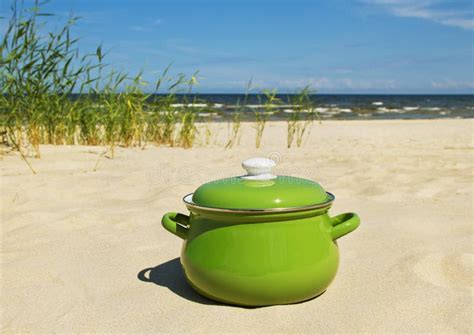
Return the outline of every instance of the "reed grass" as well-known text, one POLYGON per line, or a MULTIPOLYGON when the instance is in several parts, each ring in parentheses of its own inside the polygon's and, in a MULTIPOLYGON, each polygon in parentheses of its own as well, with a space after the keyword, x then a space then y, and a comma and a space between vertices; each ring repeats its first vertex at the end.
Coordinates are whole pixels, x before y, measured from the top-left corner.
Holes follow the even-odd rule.
POLYGON ((6 110, 5 117, 2 117, 2 126, 6 128, 15 147, 22 148, 22 135, 25 131, 29 144, 33 149, 35 157, 40 158, 39 143, 45 143, 57 144, 66 142, 66 136, 75 106, 68 98, 73 91, 87 69, 93 70, 94 66, 89 63, 86 55, 80 58, 77 48, 77 39, 70 38, 70 28, 76 21, 77 17, 71 17, 68 21, 59 31, 42 35, 38 32, 42 26, 40 18, 52 15, 40 11, 40 4, 37 0, 34 8, 27 10, 18 7, 18 3, 14 2, 12 6, 12 15, 1 43, 1 61, 0 84, 2 88, 2 110, 6 110), (79 65, 72 65, 79 60, 79 65))
POLYGON ((229 132, 228 140, 224 148, 232 148, 236 143, 239 144, 239 135, 241 127, 242 115, 243 112, 246 107, 248 100, 249 93, 252 88, 252 80, 250 80, 247 85, 243 101, 241 102, 238 98, 234 112, 232 115, 232 119, 231 121, 232 125, 231 128, 229 123, 227 127, 232 129, 229 132))
POLYGON ((210 125, 212 124, 213 120, 213 116, 212 114, 208 114, 210 115, 206 118, 204 128, 204 143, 205 145, 209 145, 211 142, 212 135, 212 131, 210 125))
MULTIPOLYGON (((242 112, 239 111, 235 111, 232 115, 232 126, 230 127, 230 123, 229 123, 227 128, 231 128, 229 132, 228 140, 225 146, 226 149, 232 148, 236 143, 238 144, 239 135, 241 127, 242 116, 242 112)), ((237 107, 239 104, 239 102, 237 102, 237 107)))
POLYGON ((295 95, 288 99, 293 107, 293 110, 287 122, 287 147, 290 148, 296 138, 296 143, 297 147, 301 147, 302 144, 305 137, 309 135, 310 129, 315 117, 319 117, 318 113, 314 109, 314 104, 310 97, 311 89, 308 85, 295 95))
MULTIPOLYGON (((201 102, 195 97, 191 100, 189 100, 187 94, 184 98, 184 103, 182 108, 179 113, 180 129, 178 139, 178 144, 184 148, 190 148, 193 146, 198 130, 195 124, 197 115, 202 109, 195 106, 201 102)), ((188 89, 186 93, 190 95, 194 86, 198 84, 197 73, 191 76, 187 82, 186 82, 188 89)))
POLYGON ((22 8, 22 2, 13 2, 11 17, 1 43, 1 56, 0 83, 2 90, 0 97, 1 127, 7 131, 9 141, 23 152, 33 152, 34 157, 40 158, 39 144, 72 144, 105 145, 113 158, 116 146, 143 146, 148 142, 172 146, 177 143, 185 147, 192 147, 196 131, 194 124, 196 117, 196 109, 185 107, 178 109, 172 106, 177 102, 176 94, 183 91, 183 86, 190 88, 197 84, 196 74, 188 78, 183 73, 174 78, 168 78, 169 66, 158 79, 153 93, 144 93, 149 84, 143 81, 141 72, 134 76, 108 68, 103 64, 105 55, 100 45, 94 54, 81 55, 77 46, 78 38, 71 38, 71 28, 79 18, 72 16, 60 30, 42 33, 46 17, 53 15, 42 11, 42 3, 36 1, 32 9, 22 8), (165 84, 168 94, 150 102, 150 96, 165 84), (80 97, 72 100, 72 93, 80 97), (175 129, 181 124, 179 134, 175 129))
POLYGON ((259 95, 259 104, 263 106, 263 111, 256 109, 254 111, 255 119, 256 139, 256 148, 260 148, 264 130, 267 121, 271 115, 277 111, 276 107, 282 102, 277 96, 277 90, 263 90, 263 101, 259 95))
MULTIPOLYGON (((72 16, 58 29, 47 31, 45 24, 54 14, 43 12, 43 3, 38 0, 33 8, 24 8, 22 1, 13 1, 10 18, 0 44, 0 128, 11 147, 20 152, 22 158, 41 157, 40 144, 65 145, 94 145, 107 147, 107 156, 113 158, 118 146, 143 148, 149 144, 190 148, 194 145, 199 132, 196 123, 201 112, 216 112, 209 106, 203 107, 199 104, 206 103, 191 93, 198 82, 198 72, 189 77, 183 74, 171 76, 169 66, 157 77, 155 82, 146 82, 142 72, 134 75, 114 70, 104 63, 107 53, 99 45, 93 53, 82 53, 78 46, 79 39, 72 36, 71 28, 76 24, 78 17, 72 16), (164 90, 165 94, 154 95, 164 90)), ((231 148, 238 143, 243 115, 251 109, 255 118, 256 148, 260 148, 267 120, 275 113, 280 102, 275 91, 266 90, 259 98, 261 108, 250 108, 247 103, 252 82, 249 81, 243 101, 238 102, 229 124, 229 130, 226 148, 231 148)), ((303 90, 292 102, 301 106, 301 111, 292 116, 288 128, 288 147, 295 141, 300 146, 312 120, 303 118, 314 114, 302 112, 310 107, 309 90, 303 90)), ((205 144, 209 144, 212 136, 210 128, 205 128, 205 144)))

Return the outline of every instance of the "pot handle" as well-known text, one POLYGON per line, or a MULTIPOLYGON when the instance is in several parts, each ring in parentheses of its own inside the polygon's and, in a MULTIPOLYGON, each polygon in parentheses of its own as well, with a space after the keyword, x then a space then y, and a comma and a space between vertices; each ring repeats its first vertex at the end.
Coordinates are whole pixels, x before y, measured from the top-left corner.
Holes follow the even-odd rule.
POLYGON ((163 216, 161 221, 164 228, 173 234, 183 239, 185 239, 187 235, 189 228, 189 216, 182 214, 173 212, 169 212, 163 216))
POLYGON ((335 240, 353 231, 358 227, 360 223, 360 219, 358 215, 354 213, 345 213, 336 216, 330 219, 332 224, 331 233, 333 240, 335 240))

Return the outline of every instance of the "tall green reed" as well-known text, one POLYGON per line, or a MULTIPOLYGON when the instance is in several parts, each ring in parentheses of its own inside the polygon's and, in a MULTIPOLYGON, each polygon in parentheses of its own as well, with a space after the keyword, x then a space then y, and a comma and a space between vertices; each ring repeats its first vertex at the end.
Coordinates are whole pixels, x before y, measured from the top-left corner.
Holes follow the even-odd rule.
POLYGON ((23 152, 25 147, 31 147, 35 157, 40 157, 39 144, 73 144, 106 145, 113 158, 115 146, 143 146, 148 140, 160 145, 174 145, 177 141, 181 146, 189 147, 193 145, 195 134, 195 111, 187 108, 179 110, 174 106, 177 100, 176 93, 181 92, 184 85, 192 88, 197 82, 195 75, 188 79, 182 73, 175 78, 168 76, 169 66, 158 79, 154 90, 147 94, 145 90, 148 84, 142 78, 142 72, 134 76, 108 68, 103 62, 105 55, 100 45, 94 53, 82 55, 77 47, 78 39, 71 37, 71 28, 77 21, 78 17, 72 17, 58 30, 46 32, 45 19, 53 14, 42 12, 42 2, 36 1, 33 9, 23 8, 21 2, 13 1, 12 14, 1 43, 0 80, 2 91, 0 98, 1 128, 7 130, 10 141, 23 152), (166 83, 168 94, 149 102, 150 96, 166 83), (176 126, 181 121, 180 133, 176 135, 176 126), (78 97, 72 99, 72 92, 78 97))
MULTIPOLYGON (((238 98, 234 112, 232 116, 232 127, 229 133, 227 144, 226 143, 225 148, 232 148, 236 143, 238 144, 239 135, 241 127, 242 114, 246 107, 248 102, 249 93, 252 88, 252 78, 248 83, 246 89, 243 101, 241 102, 238 98)), ((230 128, 229 124, 227 128, 230 128)))
POLYGON ((196 136, 198 130, 195 125, 196 117, 201 109, 200 107, 196 107, 201 101, 194 96, 190 101, 187 96, 192 93, 193 87, 198 84, 197 73, 196 73, 192 76, 191 76, 187 82, 188 89, 187 94, 184 99, 183 107, 180 111, 179 115, 181 124, 179 133, 178 142, 183 148, 189 148, 193 146, 196 136))
POLYGON ((297 147, 301 146, 306 135, 309 136, 310 128, 315 118, 316 117, 320 117, 314 109, 314 104, 311 98, 311 89, 309 85, 295 95, 289 98, 293 109, 287 122, 287 146, 289 149, 296 138, 297 147))
POLYGON ((24 146, 28 145, 32 146, 35 157, 40 158, 39 143, 63 144, 71 131, 71 124, 77 105, 70 101, 69 97, 74 90, 81 94, 83 86, 77 87, 77 83, 83 81, 85 74, 99 65, 89 63, 90 55, 81 56, 77 47, 78 39, 72 39, 70 33, 71 28, 75 23, 78 17, 70 17, 61 29, 45 34, 39 33, 44 26, 43 18, 53 14, 41 12, 41 2, 35 0, 35 7, 28 9, 23 8, 19 2, 13 2, 11 16, 1 43, 1 57, 0 82, 2 89, 2 110, 6 111, 2 118, 2 126, 7 129, 10 139, 19 150, 24 146), (25 132, 28 143, 23 143, 25 132))
POLYGON ((266 123, 270 117, 272 115, 278 110, 277 108, 281 101, 277 96, 277 90, 263 90, 263 99, 258 95, 259 103, 263 107, 263 111, 258 109, 254 109, 255 122, 254 126, 256 130, 256 148, 260 148, 264 130, 266 123))
MULTIPOLYGON (((105 146, 110 157, 114 157, 116 146, 132 147, 144 147, 148 143, 189 148, 194 145, 198 131, 196 123, 199 114, 212 108, 198 105, 204 102, 191 93, 198 82, 196 73, 190 77, 180 74, 171 76, 169 65, 159 76, 153 86, 144 80, 143 72, 133 75, 109 67, 104 60, 107 55, 99 45, 94 52, 84 54, 80 52, 77 38, 72 37, 71 29, 76 23, 79 17, 72 16, 58 29, 49 32, 47 23, 53 14, 43 12, 43 3, 37 0, 33 8, 24 8, 21 1, 13 1, 10 19, 0 45, 0 130, 6 130, 7 139, 26 161, 28 156, 40 157, 40 144, 76 144, 105 146), (153 94, 162 91, 166 94, 157 96, 153 94)), ((263 98, 259 96, 261 108, 249 108, 247 104, 248 94, 251 88, 250 80, 243 101, 238 101, 231 121, 226 148, 231 148, 238 142, 243 114, 250 109, 255 113, 256 147, 260 147, 266 123, 280 103, 275 91, 264 91, 263 98)), ((314 114, 302 112, 310 109, 307 89, 295 98, 295 104, 302 106, 288 123, 288 147, 295 141, 299 147, 312 119, 302 120, 314 114)), ((207 145, 212 137, 208 127, 205 135, 207 145)))

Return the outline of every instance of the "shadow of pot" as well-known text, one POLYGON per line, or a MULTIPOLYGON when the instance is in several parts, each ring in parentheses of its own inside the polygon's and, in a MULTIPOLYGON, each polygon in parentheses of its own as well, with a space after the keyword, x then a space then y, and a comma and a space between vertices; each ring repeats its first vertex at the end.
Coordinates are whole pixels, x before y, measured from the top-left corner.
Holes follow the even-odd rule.
POLYGON ((210 305, 221 305, 220 303, 212 301, 200 295, 192 289, 192 287, 187 283, 179 258, 175 258, 157 266, 144 269, 138 273, 137 278, 141 281, 155 284, 161 286, 166 287, 176 294, 190 301, 210 305))

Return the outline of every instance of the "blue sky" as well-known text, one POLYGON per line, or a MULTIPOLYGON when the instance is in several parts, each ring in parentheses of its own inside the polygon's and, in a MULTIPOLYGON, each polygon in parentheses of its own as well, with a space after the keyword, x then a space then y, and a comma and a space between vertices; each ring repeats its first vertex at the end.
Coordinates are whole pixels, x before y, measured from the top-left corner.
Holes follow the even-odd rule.
MULTIPOLYGON (((308 84, 322 93, 474 93, 474 70, 473 51, 474 39, 473 0, 352 0, 305 1, 301 0, 132 0, 54 0, 45 7, 51 12, 64 16, 71 11, 82 17, 74 31, 81 39, 81 48, 92 51, 100 42, 108 52, 106 59, 113 66, 133 73, 143 69, 147 80, 154 81, 162 70, 170 63, 174 72, 182 72, 190 75, 199 69, 199 92, 242 92, 251 77, 256 88, 276 88, 282 91, 293 91, 308 84)), ((9 0, 2 0, 0 7, 3 16, 8 12, 9 0)))

